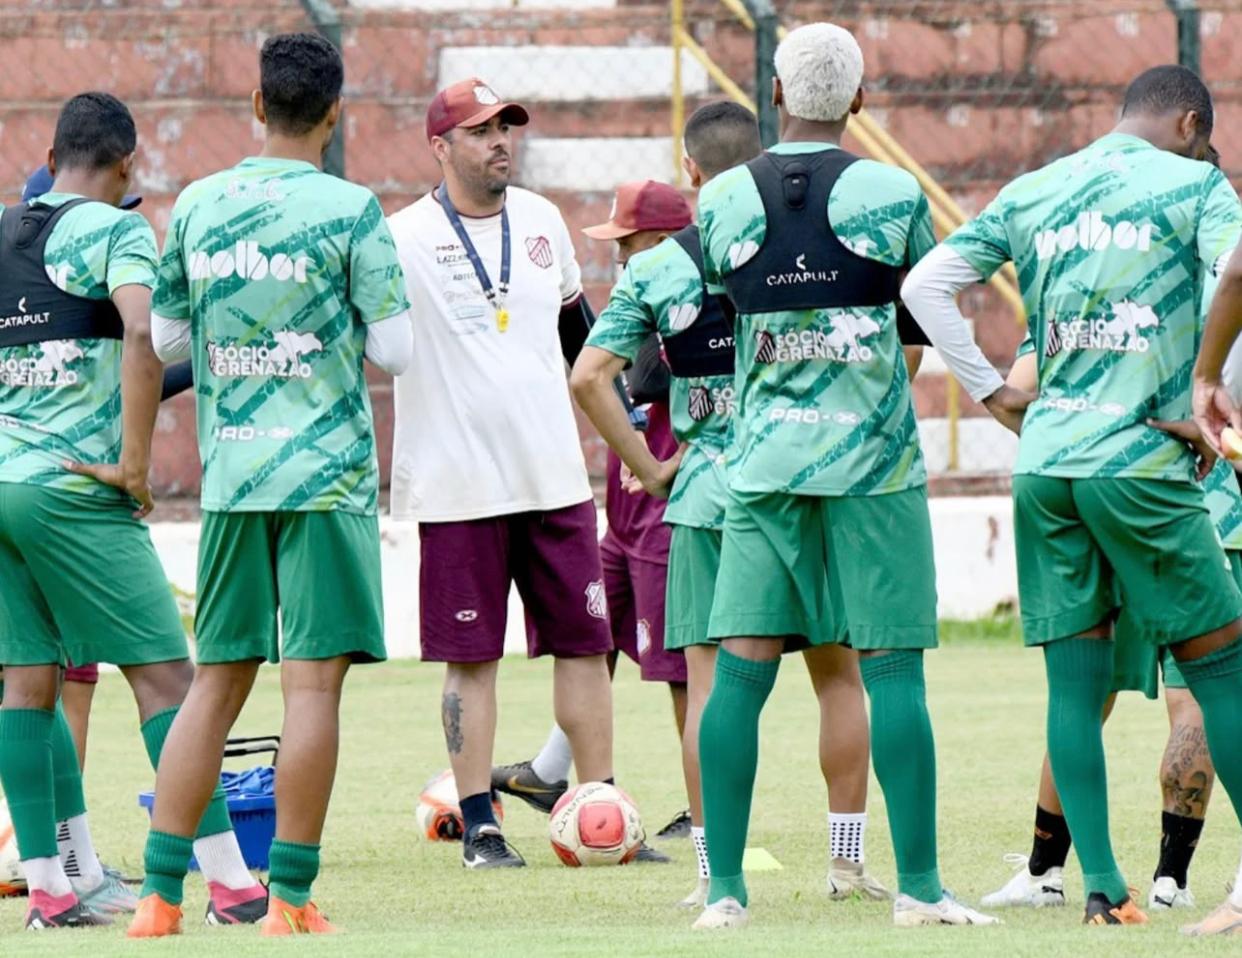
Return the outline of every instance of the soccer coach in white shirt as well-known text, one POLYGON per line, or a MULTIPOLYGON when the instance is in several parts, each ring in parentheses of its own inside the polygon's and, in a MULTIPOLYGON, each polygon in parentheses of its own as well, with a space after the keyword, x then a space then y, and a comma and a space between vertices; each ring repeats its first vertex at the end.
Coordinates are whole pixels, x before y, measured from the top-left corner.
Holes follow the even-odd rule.
POLYGON ((418 520, 421 540, 420 606, 422 659, 447 663, 441 716, 466 828, 463 855, 467 867, 513 867, 524 862, 499 834, 490 803, 490 776, 497 710, 494 686, 503 647, 509 586, 516 582, 526 610, 529 655, 554 655, 555 716, 571 743, 579 781, 606 781, 612 778, 612 708, 605 654, 612 648, 603 589, 594 505, 570 400, 564 363, 582 348, 588 324, 574 251, 567 226, 551 201, 509 184, 512 168, 511 128, 529 122, 525 108, 502 100, 480 79, 469 79, 437 93, 427 112, 426 136, 444 175, 442 185, 388 220, 408 282, 415 345, 413 362, 396 382, 396 420, 392 491, 393 516, 418 520))

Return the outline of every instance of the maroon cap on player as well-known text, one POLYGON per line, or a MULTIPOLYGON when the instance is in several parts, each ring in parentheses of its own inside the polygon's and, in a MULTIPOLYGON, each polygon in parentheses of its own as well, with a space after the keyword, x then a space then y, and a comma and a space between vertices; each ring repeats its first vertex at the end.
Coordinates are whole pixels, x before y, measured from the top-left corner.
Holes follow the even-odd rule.
POLYGON ((426 133, 429 140, 456 128, 477 126, 485 123, 498 114, 504 114, 503 121, 516 126, 526 125, 529 121, 528 111, 517 103, 503 102, 484 81, 475 76, 454 84, 438 92, 429 106, 426 117, 426 133))
POLYGON ((609 220, 601 224, 582 230, 591 239, 606 240, 617 239, 640 231, 651 230, 676 231, 688 226, 693 219, 690 207, 684 197, 672 186, 651 180, 622 184, 617 190, 609 220))

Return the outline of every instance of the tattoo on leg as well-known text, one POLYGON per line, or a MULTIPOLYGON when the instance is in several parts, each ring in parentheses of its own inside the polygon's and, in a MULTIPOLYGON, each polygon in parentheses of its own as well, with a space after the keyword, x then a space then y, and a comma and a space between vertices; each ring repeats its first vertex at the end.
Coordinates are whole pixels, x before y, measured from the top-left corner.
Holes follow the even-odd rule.
POLYGON ((1212 766, 1203 729, 1196 726, 1177 726, 1171 732, 1165 755, 1161 776, 1166 810, 1181 816, 1196 818, 1204 818, 1213 782, 1212 766))
POLYGON ((452 755, 460 754, 464 746, 464 742, 461 723, 462 706, 460 696, 456 693, 451 692, 443 694, 442 703, 442 721, 448 750, 452 755))

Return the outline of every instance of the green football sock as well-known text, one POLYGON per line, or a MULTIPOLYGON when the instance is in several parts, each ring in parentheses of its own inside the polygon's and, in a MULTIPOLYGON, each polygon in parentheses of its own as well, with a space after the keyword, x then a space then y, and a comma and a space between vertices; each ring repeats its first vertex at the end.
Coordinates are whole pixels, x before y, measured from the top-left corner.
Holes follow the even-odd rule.
POLYGON ((59 822, 85 814, 86 808, 81 771, 75 745, 62 703, 57 699, 51 741, 53 767, 55 819, 59 822))
POLYGON ((272 843, 270 851, 270 894, 295 907, 303 907, 311 898, 311 886, 318 874, 320 862, 320 846, 295 843, 277 839, 272 843))
MULTIPOLYGON (((172 707, 156 714, 141 725, 141 732, 152 767, 157 770, 164 743, 170 730, 179 707, 172 707)), ((222 787, 218 785, 215 790, 199 824, 195 838, 201 838, 232 830, 232 824, 228 813, 226 797, 222 787)))
POLYGON ((1110 840, 1108 798, 1102 715, 1113 675, 1114 643, 1110 640, 1069 638, 1050 642, 1044 646, 1048 688, 1047 747, 1056 786, 1082 870, 1087 893, 1100 892, 1115 904, 1128 898, 1128 888, 1114 858, 1110 840))
POLYGON ((148 835, 144 856, 146 875, 142 889, 141 898, 154 893, 170 904, 180 905, 183 898, 183 885, 192 854, 193 840, 187 837, 172 835, 151 830, 148 835))
POLYGON ((700 754, 704 815, 711 877, 708 901, 712 903, 731 896, 745 907, 748 899, 742 868, 758 757, 758 727, 760 713, 773 687, 779 667, 779 660, 759 662, 734 656, 722 647, 718 652, 714 683, 702 714, 700 730, 700 754))
POLYGON ((1225 788, 1238 818, 1242 821, 1242 744, 1242 640, 1236 640, 1231 644, 1197 660, 1179 662, 1180 669, 1203 713, 1205 731, 1211 757, 1218 778, 1225 788))
POLYGON ((860 662, 861 675, 871 703, 871 744, 873 765, 885 799, 898 875, 899 892, 922 902, 939 903, 944 895, 937 864, 935 747, 926 701, 922 651, 893 651, 883 655, 863 657, 860 662))
POLYGON ((0 785, 6 798, 20 853, 22 859, 58 857, 56 818, 54 814, 54 780, 51 742, 55 717, 54 712, 40 709, 0 709, 0 785))

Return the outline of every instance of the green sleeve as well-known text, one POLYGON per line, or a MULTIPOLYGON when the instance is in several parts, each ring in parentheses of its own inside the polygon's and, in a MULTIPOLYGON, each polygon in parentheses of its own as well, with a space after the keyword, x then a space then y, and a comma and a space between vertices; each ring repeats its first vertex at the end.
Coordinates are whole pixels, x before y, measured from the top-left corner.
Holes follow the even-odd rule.
POLYGON ((350 242, 350 300, 362 322, 368 323, 390 318, 410 308, 406 293, 405 279, 390 232, 378 201, 372 194, 354 226, 350 242))
POLYGON ((109 294, 126 285, 141 285, 149 288, 155 285, 158 257, 155 235, 150 225, 139 213, 129 213, 117 219, 110 234, 106 270, 106 283, 109 294))
POLYGON ((1218 276, 1233 249, 1238 245, 1242 227, 1242 207, 1236 192, 1221 172, 1213 167, 1204 182, 1205 192, 1197 225, 1197 245, 1199 257, 1204 271, 1218 276))
POLYGON ((1035 351, 1035 345, 1032 333, 1028 330, 1023 340, 1020 344, 1015 354, 1015 359, 1020 358, 1035 351))
POLYGON ((999 196, 976 217, 962 226, 947 238, 946 244, 960 255, 978 271, 985 280, 1013 257, 1010 241, 1005 225, 1007 219, 1003 197, 999 196))
POLYGON ((174 207, 165 239, 164 249, 158 263, 155 286, 152 301, 152 312, 167 319, 178 320, 187 320, 191 318, 191 309, 188 278, 183 254, 182 241, 185 227, 184 214, 184 192, 174 207))
POLYGON ((925 194, 921 190, 911 220, 906 252, 906 266, 914 266, 937 245, 929 203, 925 194))
POLYGON ((620 279, 613 289, 608 302, 590 332, 586 344, 612 353, 629 361, 633 361, 641 345, 658 326, 651 310, 642 300, 632 265, 627 265, 620 279))

